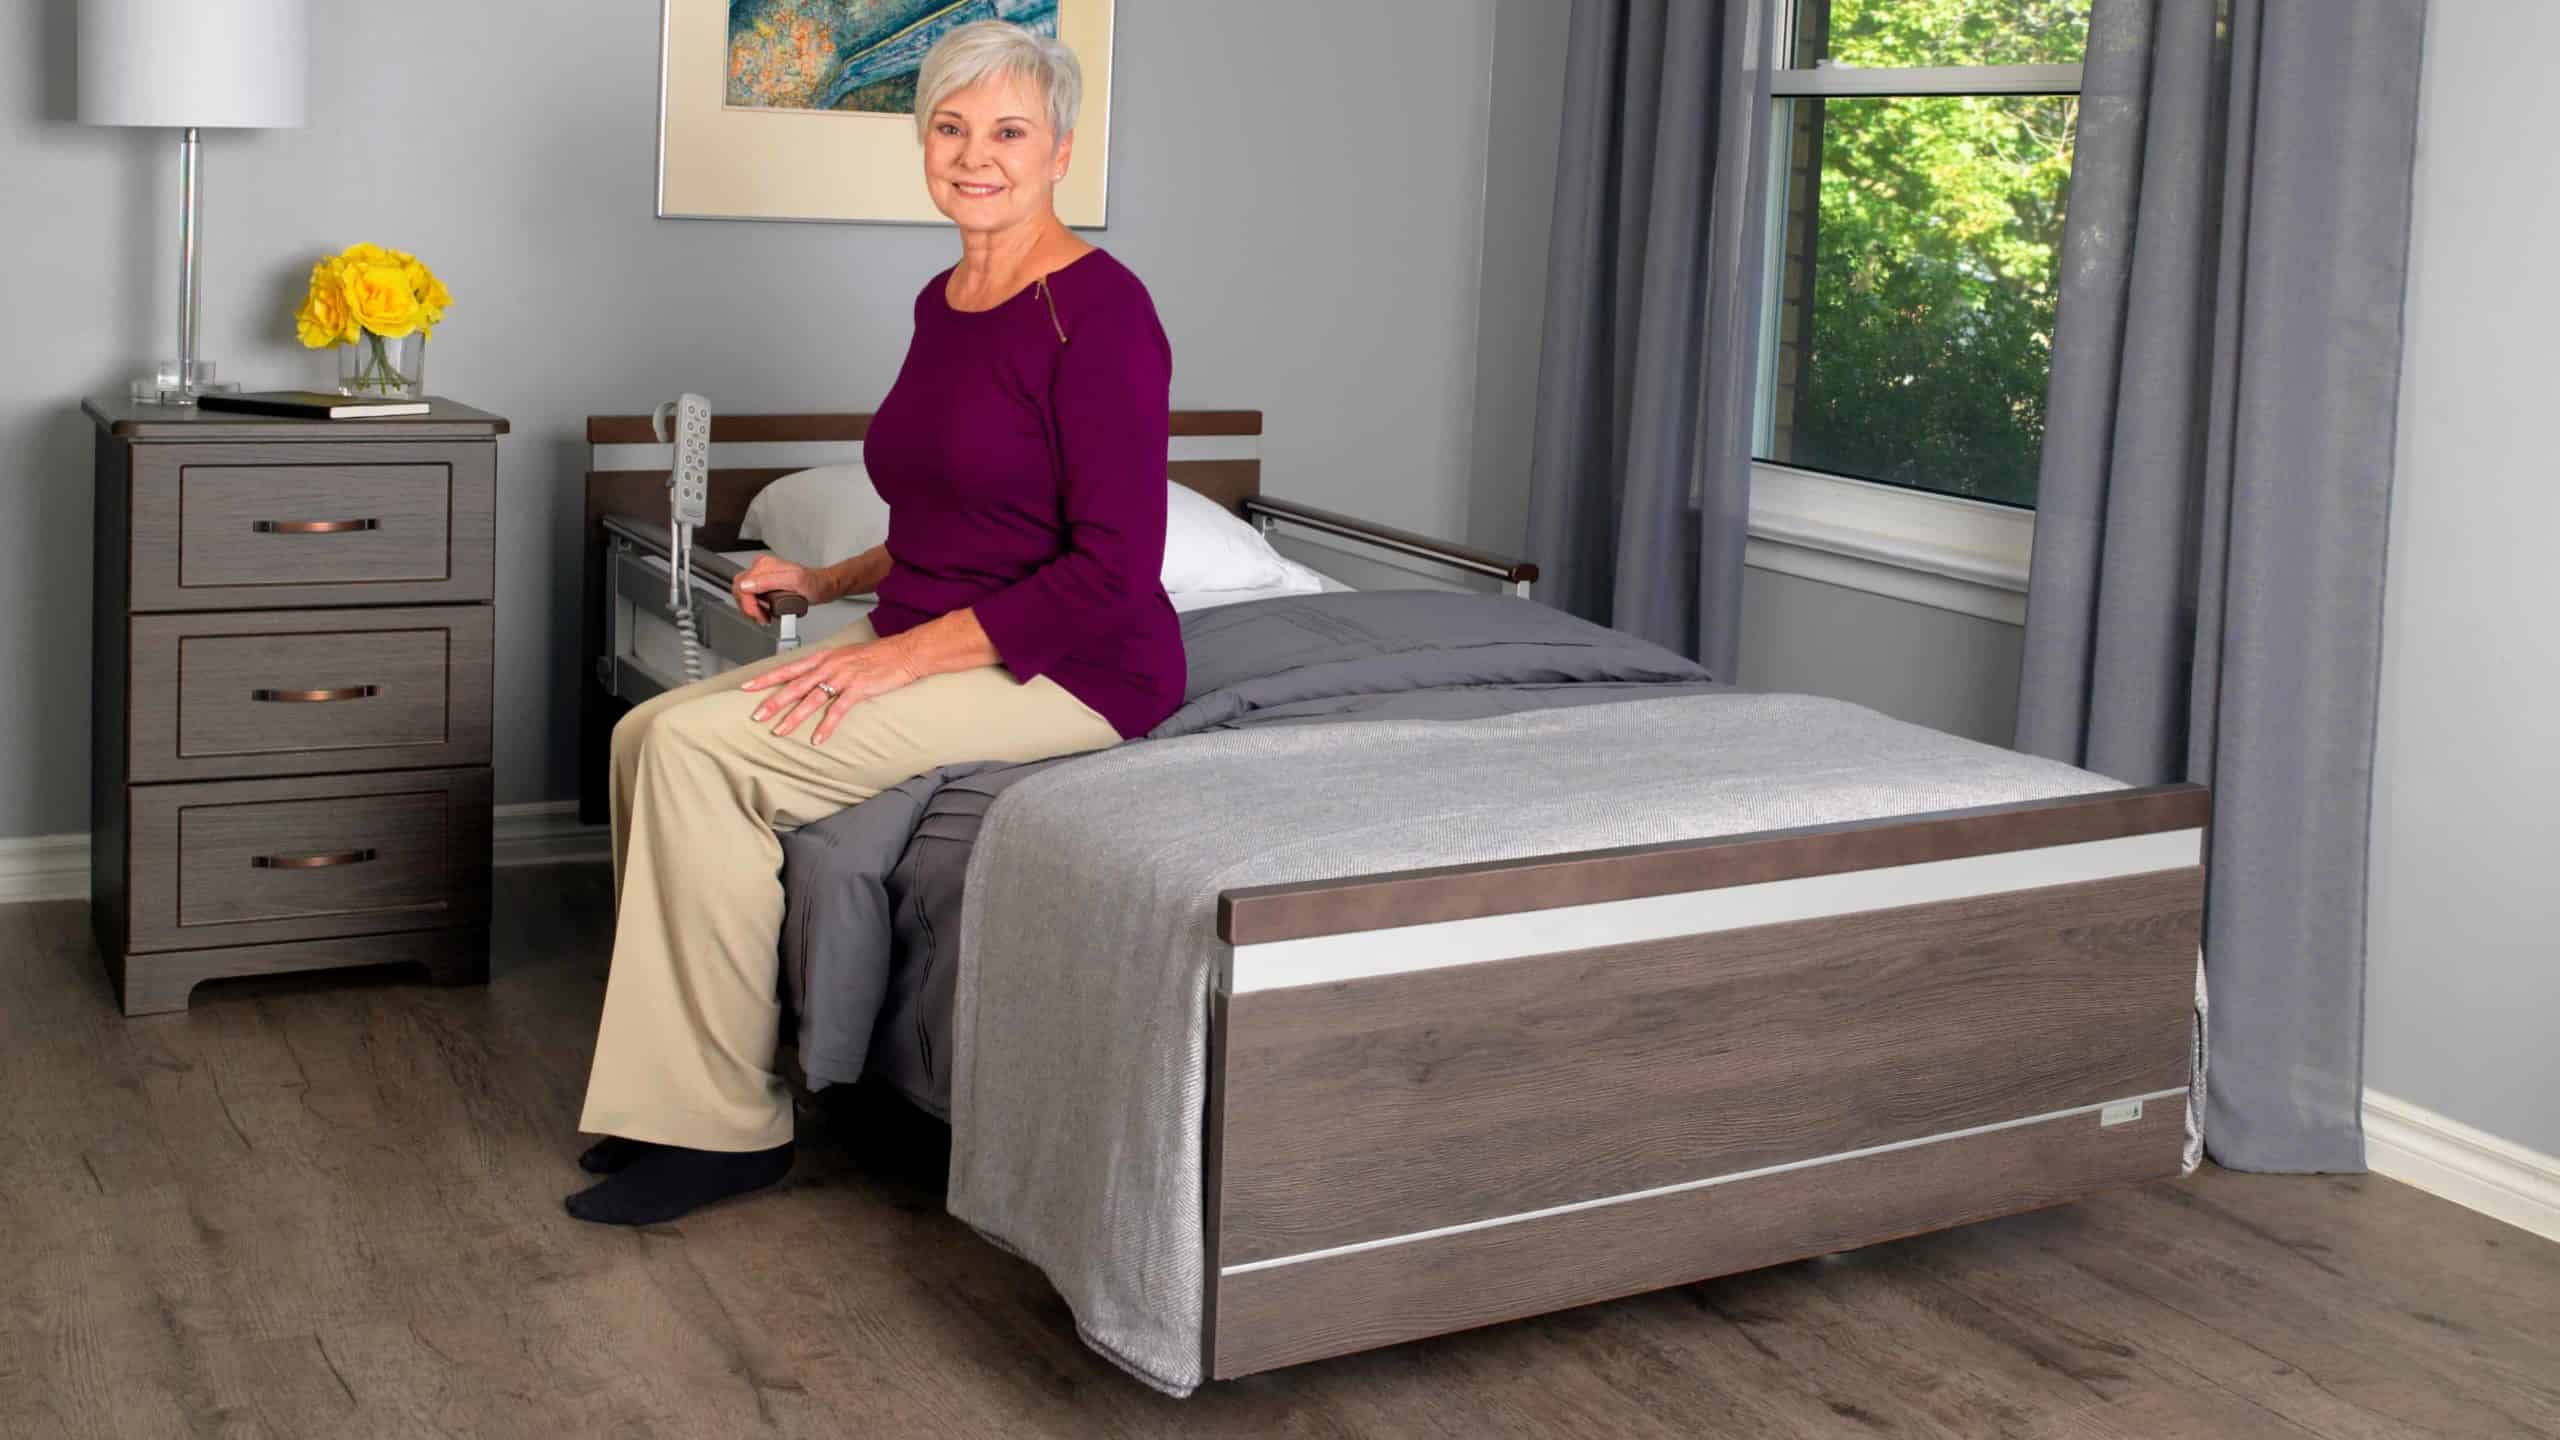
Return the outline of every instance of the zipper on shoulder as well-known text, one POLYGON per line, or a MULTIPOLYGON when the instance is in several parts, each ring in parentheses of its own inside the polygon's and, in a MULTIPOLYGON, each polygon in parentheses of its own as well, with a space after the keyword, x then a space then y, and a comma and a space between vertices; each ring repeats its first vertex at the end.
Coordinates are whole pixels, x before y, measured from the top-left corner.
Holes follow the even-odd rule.
POLYGON ((1046 277, 1042 276, 1035 280, 1035 288, 1040 294, 1046 304, 1053 328, 1061 344, 1067 343, 1067 336, 1058 317, 1052 294, 1046 282, 1046 277))

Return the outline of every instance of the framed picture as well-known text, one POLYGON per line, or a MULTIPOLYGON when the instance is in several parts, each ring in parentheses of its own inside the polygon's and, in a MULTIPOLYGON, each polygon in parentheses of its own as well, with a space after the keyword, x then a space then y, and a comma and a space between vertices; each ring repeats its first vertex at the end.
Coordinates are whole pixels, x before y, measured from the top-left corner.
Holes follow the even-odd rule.
POLYGON ((1068 225, 1095 229, 1105 224, 1114 0, 664 0, 657 214, 662 217, 946 224, 925 188, 912 108, 919 65, 934 43, 951 29, 974 20, 1004 19, 1065 40, 1082 66, 1083 91, 1070 174, 1057 190, 1057 213, 1068 225))

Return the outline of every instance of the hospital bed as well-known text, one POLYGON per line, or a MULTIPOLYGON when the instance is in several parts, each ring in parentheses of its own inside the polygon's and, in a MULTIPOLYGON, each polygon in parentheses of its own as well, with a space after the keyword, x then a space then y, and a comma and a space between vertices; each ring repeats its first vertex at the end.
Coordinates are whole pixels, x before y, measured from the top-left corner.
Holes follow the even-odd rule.
MULTIPOLYGON (((2207 792, 2176 784, 1636 846, 1525 853, 1511 860, 1228 890, 1218 905, 1206 1127, 1202 1374, 1218 1379, 1874 1243, 2179 1174, 2189 1161, 2207 792)), ((662 602, 664 464, 642 415, 590 419, 586 813, 599 820, 612 719, 672 681, 650 606, 662 602)), ((1303 522, 1338 540, 1509 588, 1535 578, 1522 562, 1261 497, 1256 412, 1176 412, 1172 478, 1261 523, 1303 522)), ((741 551, 733 532, 753 493, 790 469, 845 457, 868 423, 864 415, 721 415, 715 430, 711 516, 696 566, 717 617, 741 551)), ((774 640, 733 613, 705 630, 726 660, 749 658, 774 640)), ((931 1045, 949 1013, 908 1026, 931 1045)))

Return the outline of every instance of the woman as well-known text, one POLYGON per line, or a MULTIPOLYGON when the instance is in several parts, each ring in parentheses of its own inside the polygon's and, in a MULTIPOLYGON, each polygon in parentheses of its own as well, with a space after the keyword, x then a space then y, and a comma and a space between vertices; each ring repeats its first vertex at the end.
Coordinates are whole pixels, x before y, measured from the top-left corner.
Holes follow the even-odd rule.
POLYGON ((932 49, 920 71, 916 114, 934 203, 959 226, 964 255, 917 296, 910 350, 866 437, 866 464, 892 515, 887 544, 828 566, 807 569, 763 556, 735 582, 741 608, 762 618, 761 593, 790 589, 816 602, 876 591, 873 615, 815 646, 678 689, 638 707, 614 730, 612 790, 618 915, 613 961, 581 1128, 605 1136, 580 1162, 607 1179, 567 1199, 570 1214, 600 1223, 653 1224, 782 1178, 792 1163, 792 1106, 774 1063, 779 1018, 777 940, 784 909, 777 830, 807 824, 939 765, 972 760, 1025 761, 1106 747, 1149 730, 1176 708, 1185 678, 1177 624, 1159 580, 1165 529, 1170 352, 1146 290, 1132 274, 1058 221, 1052 192, 1069 168, 1081 72, 1065 46, 1000 21, 962 25, 932 49))

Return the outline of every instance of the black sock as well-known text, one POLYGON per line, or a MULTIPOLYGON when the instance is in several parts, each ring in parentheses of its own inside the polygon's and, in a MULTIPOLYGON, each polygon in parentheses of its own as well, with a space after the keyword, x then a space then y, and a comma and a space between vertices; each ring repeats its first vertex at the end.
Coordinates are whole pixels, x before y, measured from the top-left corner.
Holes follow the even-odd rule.
POLYGON ((711 1202, 775 1184, 787 1174, 793 1162, 793 1144, 787 1142, 772 1149, 748 1152, 713 1152, 673 1146, 655 1146, 597 1185, 565 1198, 565 1209, 576 1218, 602 1224, 647 1225, 669 1222, 711 1202))
POLYGON ((616 1136, 605 1136, 577 1157, 581 1170, 598 1175, 610 1175, 618 1172, 649 1153, 666 1147, 657 1143, 616 1136))

